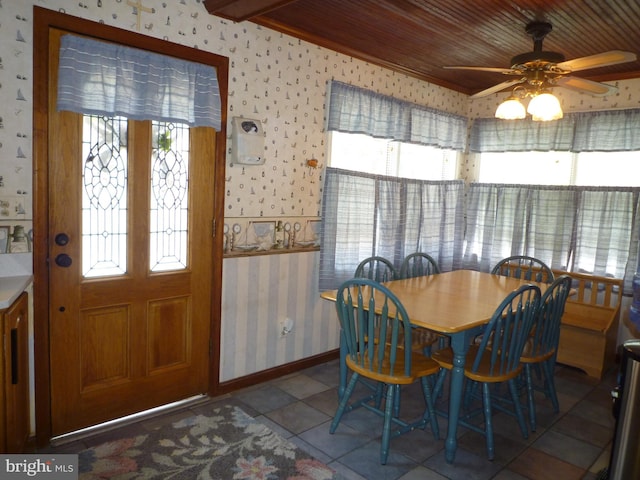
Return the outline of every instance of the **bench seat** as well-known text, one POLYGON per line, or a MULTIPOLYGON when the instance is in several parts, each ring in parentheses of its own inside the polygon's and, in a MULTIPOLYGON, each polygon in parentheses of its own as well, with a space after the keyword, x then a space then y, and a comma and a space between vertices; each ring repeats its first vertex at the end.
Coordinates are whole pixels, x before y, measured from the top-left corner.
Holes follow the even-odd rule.
POLYGON ((581 369, 588 375, 599 380, 602 376, 615 362, 618 326, 623 280, 614 278, 598 276, 582 273, 554 270, 555 277, 566 274, 572 277, 574 293, 567 300, 561 326, 557 362, 581 369))

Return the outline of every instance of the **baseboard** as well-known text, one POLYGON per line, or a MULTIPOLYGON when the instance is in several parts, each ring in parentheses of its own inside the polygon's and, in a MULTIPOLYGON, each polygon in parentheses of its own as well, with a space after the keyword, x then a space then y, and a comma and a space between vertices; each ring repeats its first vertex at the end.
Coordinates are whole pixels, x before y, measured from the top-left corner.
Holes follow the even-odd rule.
POLYGON ((225 394, 236 390, 268 381, 317 365, 339 358, 339 349, 335 349, 324 353, 292 362, 228 381, 220 383, 217 389, 213 392, 213 396, 225 394))

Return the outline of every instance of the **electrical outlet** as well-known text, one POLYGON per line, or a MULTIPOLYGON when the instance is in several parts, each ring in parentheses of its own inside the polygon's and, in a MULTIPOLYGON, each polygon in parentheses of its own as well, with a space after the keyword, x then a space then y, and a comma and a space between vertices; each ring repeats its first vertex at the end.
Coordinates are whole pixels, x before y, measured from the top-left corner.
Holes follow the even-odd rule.
POLYGON ((292 331, 293 327, 293 320, 289 318, 286 318, 286 319, 279 322, 280 336, 281 338, 286 336, 286 335, 292 331))

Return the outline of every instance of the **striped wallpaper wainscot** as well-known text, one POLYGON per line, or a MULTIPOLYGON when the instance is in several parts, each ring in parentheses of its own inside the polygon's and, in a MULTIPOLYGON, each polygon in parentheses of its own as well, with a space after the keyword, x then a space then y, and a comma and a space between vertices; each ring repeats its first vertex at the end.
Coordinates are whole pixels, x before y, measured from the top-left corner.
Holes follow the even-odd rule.
POLYGON ((269 255, 257 255, 224 259, 222 292, 220 381, 225 382, 339 348, 339 326, 334 304, 319 297, 318 283, 319 251, 269 255), (287 319, 293 320, 293 328, 288 334, 282 336, 282 324, 287 319))

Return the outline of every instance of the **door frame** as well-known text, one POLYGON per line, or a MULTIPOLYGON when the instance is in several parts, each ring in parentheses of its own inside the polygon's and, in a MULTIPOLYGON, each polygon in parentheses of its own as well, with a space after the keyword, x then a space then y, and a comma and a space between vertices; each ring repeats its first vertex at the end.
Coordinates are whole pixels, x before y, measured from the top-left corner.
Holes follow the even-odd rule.
POLYGON ((49 161, 48 157, 49 75, 49 29, 55 28, 91 37, 213 66, 217 69, 220 92, 222 123, 220 131, 216 132, 216 143, 214 173, 213 248, 211 271, 212 279, 211 304, 211 344, 209 362, 209 395, 215 395, 219 389, 222 269, 223 251, 224 191, 226 156, 226 135, 229 59, 219 55, 126 30, 34 6, 33 85, 33 256, 34 279, 33 283, 35 394, 36 445, 44 446, 50 442, 52 430, 51 407, 51 379, 49 373, 50 352, 49 347, 49 246, 52 241, 49 232, 49 161))

